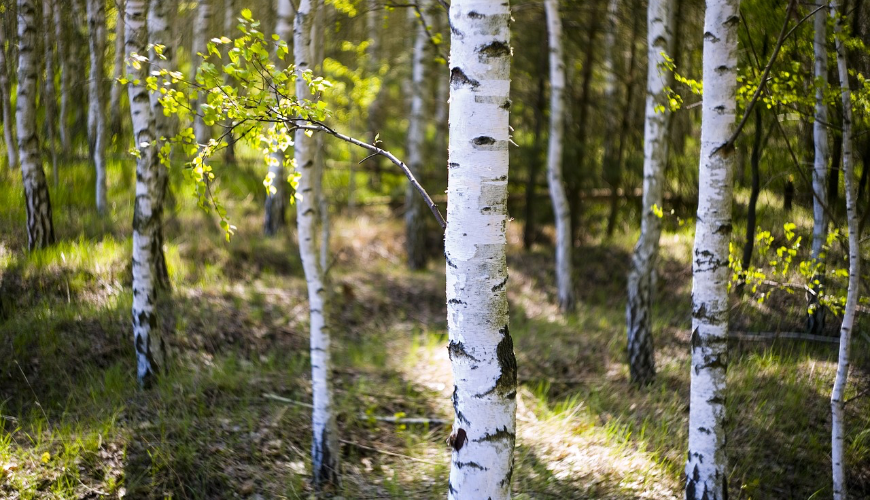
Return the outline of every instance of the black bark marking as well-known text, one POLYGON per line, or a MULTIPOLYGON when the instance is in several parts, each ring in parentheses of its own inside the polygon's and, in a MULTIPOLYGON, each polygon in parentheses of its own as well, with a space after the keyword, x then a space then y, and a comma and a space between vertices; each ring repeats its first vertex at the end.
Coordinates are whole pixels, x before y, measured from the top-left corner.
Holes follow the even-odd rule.
POLYGON ((719 225, 713 232, 713 234, 718 234, 729 235, 732 233, 733 227, 731 223, 727 223, 725 224, 719 225))
POLYGON ((705 41, 710 41, 714 43, 716 43, 720 41, 721 40, 712 33, 708 31, 704 33, 704 37, 705 41))
POLYGON ((504 280, 503 280, 499 283, 491 288, 491 291, 494 292, 498 291, 504 288, 505 288, 506 284, 508 280, 508 276, 506 276, 504 280))
POLYGON ((484 471, 488 470, 488 468, 482 466, 476 462, 460 462, 456 461, 455 465, 457 469, 461 469, 467 467, 476 469, 484 471))
POLYGON ((456 357, 458 358, 463 357, 471 360, 475 362, 479 362, 481 361, 471 355, 467 352, 463 343, 454 341, 451 340, 448 346, 449 357, 451 361, 456 357))
POLYGON ((472 140, 473 144, 478 146, 485 145, 492 145, 496 143, 496 141, 494 138, 486 136, 479 136, 481 137, 476 137, 472 140))
POLYGON ((449 163, 448 164, 448 168, 453 169, 451 168, 456 168, 460 167, 460 164, 455 162, 451 162, 449 163))
POLYGON ((510 109, 512 105, 512 101, 509 99, 508 99, 499 107, 502 109, 506 110, 510 110, 510 109))
POLYGON ((499 482, 499 486, 503 487, 503 488, 511 484, 512 475, 514 470, 513 464, 511 464, 511 465, 508 472, 503 479, 499 482))
POLYGON ((701 341, 699 332, 698 328, 695 328, 692 333, 691 338, 691 346, 693 350, 697 349, 701 345, 701 341))
POLYGON ((460 451, 463 446, 467 440, 467 434, 465 430, 461 428, 455 430, 448 436, 447 441, 448 445, 456 451, 460 451))
POLYGON ((497 429, 495 433, 487 434, 480 438, 474 440, 474 442, 493 442, 497 441, 510 440, 512 441, 516 439, 515 433, 508 431, 506 426, 502 429, 497 429))
POLYGON ((458 492, 453 486, 449 479, 448 481, 448 491, 449 493, 454 495, 458 493, 458 492))
POLYGON ((472 90, 476 90, 480 84, 478 81, 471 79, 464 73, 462 69, 458 67, 454 67, 451 71, 451 75, 450 80, 451 85, 462 86, 470 86, 472 90))
POLYGON ((513 346, 512 338, 509 333, 508 324, 498 331, 503 334, 503 338, 496 347, 497 362, 502 370, 493 388, 482 394, 476 395, 479 397, 492 393, 493 391, 502 396, 511 399, 516 396, 517 374, 517 366, 513 346))
POLYGON ((470 425, 471 423, 463 414, 459 409, 458 392, 458 387, 454 384, 454 390, 451 398, 456 416, 460 423, 462 423, 470 425))
POLYGON ((451 299, 446 303, 454 305, 467 305, 467 303, 461 300, 457 299, 451 299))
POLYGON ((509 45, 500 41, 495 41, 477 49, 478 54, 482 57, 488 58, 507 57, 511 55, 511 50, 509 45))
POLYGON ((487 17, 483 14, 481 14, 475 11, 472 11, 467 14, 467 18, 474 19, 481 19, 487 17))

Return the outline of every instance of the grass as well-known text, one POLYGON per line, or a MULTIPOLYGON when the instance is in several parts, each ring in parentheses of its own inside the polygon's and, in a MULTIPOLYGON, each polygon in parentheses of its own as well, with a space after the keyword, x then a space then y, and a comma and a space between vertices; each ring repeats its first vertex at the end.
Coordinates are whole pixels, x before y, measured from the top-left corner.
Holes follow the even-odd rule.
MULTIPOLYGON (((134 172, 131 161, 110 161, 110 213, 101 218, 92 211, 93 174, 84 162, 62 165, 60 187, 51 191, 59 243, 50 249, 26 253, 23 200, 18 172, 0 172, 0 379, 0 497, 17 498, 309 498, 310 388, 305 284, 290 225, 280 238, 261 236, 262 189, 256 168, 237 168, 220 182, 238 234, 227 244, 215 221, 198 210, 177 173, 173 172, 174 203, 167 216, 167 254, 174 291, 160 298, 160 333, 166 345, 162 376, 150 392, 136 389, 130 326, 130 229, 134 172), (263 397, 268 392, 300 403, 290 404, 263 397)), ((563 318, 555 307, 551 248, 543 244, 522 252, 520 222, 509 224, 511 328, 519 362, 518 437, 513 490, 517 498, 679 498, 687 435, 689 376, 688 328, 691 304, 691 224, 679 226, 674 218, 666 222, 655 319, 658 379, 645 389, 631 386, 624 358, 624 272, 637 233, 629 230, 605 240, 587 232, 577 253, 578 313, 563 318)), ((445 427, 437 425, 395 426, 371 417, 399 415, 452 419, 443 267, 437 258, 423 273, 404 270, 401 219, 373 206, 353 217, 334 216, 333 267, 335 388, 345 474, 339 494, 345 498, 443 498, 449 466, 445 427)), ((829 496, 829 395, 837 357, 835 346, 797 341, 732 342, 728 380, 729 487, 732 498, 820 498, 829 496)), ((866 319, 857 326, 849 388, 847 451, 849 484, 855 497, 870 495, 870 402, 865 394, 870 366, 866 319)), ((736 301, 732 322, 745 330, 800 329, 802 298, 784 295, 761 306, 736 301)), ((771 228, 785 220, 775 195, 765 192, 760 225, 771 228)), ((601 227, 603 208, 587 206, 583 214, 590 227, 601 227)), ((809 230, 806 212, 798 208, 793 218, 804 236, 809 230)), ((747 196, 737 196, 739 215, 747 196)))

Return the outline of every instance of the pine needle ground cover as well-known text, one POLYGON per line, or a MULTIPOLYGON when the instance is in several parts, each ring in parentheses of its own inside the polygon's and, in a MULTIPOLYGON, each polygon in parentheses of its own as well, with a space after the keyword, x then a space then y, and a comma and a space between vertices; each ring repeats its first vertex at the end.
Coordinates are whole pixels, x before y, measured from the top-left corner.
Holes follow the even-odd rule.
MULTIPOLYGON (((19 172, 0 173, 0 366, 0 496, 10 498, 309 498, 310 388, 305 284, 291 227, 277 238, 262 237, 262 173, 242 166, 221 178, 227 206, 239 231, 228 244, 216 220, 200 211, 176 169, 173 174, 173 200, 167 214, 167 250, 173 290, 160 298, 161 378, 151 391, 137 390, 130 325, 130 270, 133 164, 125 158, 109 162, 109 213, 102 218, 92 213, 93 173, 84 161, 61 166, 61 187, 51 190, 59 245, 27 254, 19 172)), ((521 251, 520 221, 509 225, 511 326, 519 364, 518 435, 513 489, 517 498, 680 498, 688 411, 691 224, 665 226, 654 320, 658 381, 642 390, 629 385, 624 353, 625 272, 635 233, 604 239, 589 231, 577 252, 578 312, 564 319, 558 312, 549 244, 521 251)), ((447 349, 444 270, 440 260, 419 273, 404 270, 401 220, 384 207, 369 207, 354 216, 333 215, 333 263, 335 385, 344 463, 343 485, 335 494, 345 498, 443 498, 449 467, 448 436, 452 385, 447 349), (390 417, 425 419, 413 424, 389 422, 390 417)), ((829 395, 836 365, 836 344, 787 340, 764 342, 735 340, 730 344, 728 453, 732 464, 729 487, 732 498, 823 498, 829 496, 829 395)), ((847 453, 850 490, 857 497, 870 495, 870 341, 865 317, 856 328, 853 367, 847 394, 847 453)), ((800 331, 802 298, 783 294, 763 303, 734 299, 733 329, 752 331, 800 331)), ((809 215, 798 210, 791 217, 802 235, 811 227, 809 215)), ((787 217, 772 209, 760 213, 760 224, 787 217)), ((592 226, 599 216, 593 206, 585 215, 592 226)))

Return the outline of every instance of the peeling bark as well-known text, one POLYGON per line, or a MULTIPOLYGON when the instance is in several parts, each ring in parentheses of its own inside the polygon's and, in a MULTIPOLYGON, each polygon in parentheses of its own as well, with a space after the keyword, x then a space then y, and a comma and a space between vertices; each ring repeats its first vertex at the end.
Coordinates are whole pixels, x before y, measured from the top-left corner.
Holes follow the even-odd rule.
POLYGON ((562 26, 560 17, 558 0, 545 0, 545 6, 548 28, 550 60, 550 127, 548 147, 547 174, 550 195, 553 205, 556 227, 556 279, 560 309, 565 313, 574 310, 574 296, 572 254, 573 246, 571 238, 571 214, 562 174, 564 126, 564 95, 566 82, 562 38, 562 26))
POLYGON ((842 35, 845 17, 840 14, 838 0, 831 0, 831 15, 835 20, 834 31, 843 110, 843 135, 842 160, 845 189, 849 247, 849 275, 847 295, 840 332, 840 341, 837 371, 831 395, 832 421, 832 450, 833 494, 834 500, 843 500, 848 497, 845 464, 845 393, 850 365, 850 347, 860 289, 860 239, 854 168, 852 126, 852 107, 846 51, 842 35))
POLYGON ((508 308, 506 290, 507 269, 505 255, 505 239, 508 164, 510 67, 509 3, 492 0, 452 0, 449 13, 452 29, 450 57, 451 76, 448 193, 448 222, 445 238, 449 336, 454 352, 460 347, 464 355, 453 355, 451 360, 455 384, 453 398, 455 415, 452 438, 452 462, 448 485, 448 499, 506 499, 510 497, 515 430, 517 367, 508 326, 508 308))
POLYGON ((661 53, 668 48, 673 37, 669 13, 672 8, 672 0, 650 0, 648 8, 648 60, 645 127, 644 132, 644 172, 642 206, 641 232, 633 253, 628 280, 628 299, 626 307, 626 316, 628 340, 628 356, 631 378, 634 383, 643 385, 651 382, 655 375, 654 349, 651 328, 653 295, 654 291, 653 278, 658 257, 661 231, 661 219, 654 213, 653 206, 662 207, 664 174, 668 152, 667 132, 670 113, 666 88, 668 84, 667 77, 659 71, 658 66, 663 60, 661 53), (657 106, 664 107, 664 111, 656 111, 657 106))
POLYGON ((18 32, 19 54, 16 118, 18 146, 18 154, 24 187, 27 222, 28 248, 32 250, 46 247, 54 243, 53 219, 49 193, 43 168, 36 122, 36 99, 38 91, 37 77, 38 71, 37 38, 38 30, 36 4, 35 0, 18 0, 18 32))
POLYGON ((693 279, 692 348, 688 459, 686 465, 686 499, 691 500, 727 500, 727 462, 725 446, 725 399, 727 358, 728 306, 727 286, 730 276, 728 261, 731 232, 732 192, 736 154, 732 148, 722 148, 735 128, 737 75, 737 30, 739 23, 739 0, 707 0, 704 31, 703 64, 704 95, 702 105, 702 124, 699 185, 699 200, 693 256, 693 279))

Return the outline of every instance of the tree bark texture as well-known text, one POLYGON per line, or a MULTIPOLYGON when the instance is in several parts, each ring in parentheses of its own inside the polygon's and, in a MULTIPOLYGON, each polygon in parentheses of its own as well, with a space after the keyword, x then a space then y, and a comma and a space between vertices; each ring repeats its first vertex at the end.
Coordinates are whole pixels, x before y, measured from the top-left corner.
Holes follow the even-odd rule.
POLYGON ((47 143, 52 163, 52 170, 54 186, 58 186, 59 178, 55 136, 57 128, 57 96, 55 84, 55 48, 53 44, 53 29, 52 31, 53 10, 60 7, 52 0, 43 0, 42 4, 43 12, 43 44, 45 72, 42 101, 44 105, 44 122, 47 135, 47 143))
MULTIPOLYGON (((120 136, 122 132, 121 113, 121 99, 123 87, 117 83, 118 79, 124 74, 124 13, 126 0, 117 0, 116 6, 117 12, 117 16, 115 26, 115 40, 113 66, 113 82, 110 88, 109 107, 109 131, 110 135, 120 136)), ((148 21, 149 27, 149 31, 152 31, 150 17, 148 21)), ((160 43, 167 45, 169 40, 160 43)), ((153 56, 150 61, 154 62, 153 56)))
MULTIPOLYGON (((310 320, 310 342, 312 373, 313 408, 312 423, 312 463, 315 487, 319 489, 339 481, 339 454, 331 385, 331 348, 327 286, 319 260, 319 251, 316 242, 316 229, 318 218, 318 174, 315 162, 316 141, 302 130, 295 132, 295 160, 300 175, 298 188, 300 197, 297 201, 297 219, 299 248, 308 289, 310 320)), ((297 98, 311 100, 312 96, 308 86, 301 76, 304 71, 312 69, 314 52, 312 30, 319 0, 302 0, 298 7, 294 24, 294 56, 298 78, 296 84, 297 98)))
MULTIPOLYGON (((0 22, 0 98, 2 98, 2 114, 4 139, 7 156, 7 165, 9 169, 14 169, 18 168, 18 154, 15 136, 14 123, 11 99, 11 87, 7 70, 6 51, 6 38, 5 23, 0 22)), ((7 6, 6 9, 7 15, 11 7, 7 6)))
MULTIPOLYGON (((156 281, 154 272, 156 255, 155 242, 161 239, 160 235, 162 208, 159 197, 160 183, 159 162, 154 120, 151 108, 149 94, 145 84, 149 71, 148 65, 144 64, 138 70, 132 67, 127 68, 132 78, 128 85, 128 97, 130 104, 135 146, 138 150, 136 173, 136 189, 133 224, 133 251, 132 256, 133 292, 132 319, 135 351, 137 358, 137 378, 142 388, 150 385, 158 370, 152 351, 152 336, 156 335, 157 313, 155 309, 156 281)), ((148 0, 127 0, 125 15, 125 52, 128 59, 134 54, 147 55, 148 34, 147 27, 148 0)))
MULTIPOLYGON (((411 100, 408 133, 408 157, 407 166, 416 179, 421 180, 424 166, 424 153, 426 129, 426 119, 424 115, 424 104, 426 55, 425 50, 428 39, 425 26, 422 19, 418 18, 414 9, 409 9, 411 24, 415 26, 411 82, 411 100)), ((426 264, 426 236, 424 215, 425 211, 422 200, 411 183, 407 182, 405 198, 405 221, 407 262, 410 269, 415 270, 424 268, 426 264)), ((428 5, 424 1, 420 8, 424 12, 428 5)))
MULTIPOLYGON (((287 176, 284 166, 285 156, 283 152, 276 152, 269 166, 269 172, 274 175, 273 185, 277 191, 273 194, 267 194, 265 204, 264 234, 269 235, 276 235, 285 224, 285 217, 287 202, 287 176)), ((294 7, 290 0, 277 0, 277 19, 275 29, 276 34, 288 44, 292 43, 293 33, 293 19, 294 7)), ((275 64, 281 64, 278 60, 275 64)))
POLYGON ((854 183, 854 167, 852 129, 852 107, 845 45, 842 36, 845 17, 841 15, 837 0, 832 0, 831 5, 831 14, 835 21, 834 28, 838 70, 840 82, 843 111, 843 157, 842 161, 845 190, 849 246, 849 275, 847 295, 840 332, 840 340, 837 370, 831 396, 832 420, 832 450, 833 496, 834 500, 843 500, 848 497, 845 465, 845 393, 850 365, 850 347, 860 289, 860 240, 856 191, 854 183))
POLYGON ((703 51, 703 79, 704 83, 699 182, 699 200, 693 256, 693 300, 691 346, 692 350, 688 458, 686 466, 686 499, 723 500, 727 498, 727 463, 725 445, 725 399, 727 358, 728 304, 727 286, 730 276, 728 262, 731 231, 732 191, 736 153, 732 147, 723 148, 735 128, 737 75, 737 52, 739 16, 739 0, 707 0, 706 5, 703 51))
POLYGON ((666 88, 668 84, 667 77, 659 71, 658 66, 663 60, 661 53, 667 49, 673 36, 669 13, 673 0, 650 0, 648 7, 648 61, 646 103, 644 135, 644 172, 642 202, 641 232, 633 253, 628 280, 628 299, 626 307, 626 316, 628 339, 628 355, 631 378, 635 384, 646 384, 652 381, 655 375, 654 351, 651 327, 652 320, 653 278, 658 257, 661 231, 661 220, 652 207, 662 207, 664 174, 668 152, 668 143, 667 139, 669 110, 666 88))
POLYGON ((104 213, 107 205, 107 186, 105 152, 106 124, 104 98, 104 75, 105 21, 105 2, 101 0, 86 0, 89 34, 89 49, 90 57, 88 125, 91 153, 96 175, 96 208, 99 213, 104 213))
POLYGON ((505 233, 510 131, 509 123, 510 57, 509 3, 498 0, 452 0, 449 12, 452 29, 450 56, 451 82, 449 121, 448 203, 445 241, 449 351, 454 378, 453 402, 455 415, 450 442, 453 451, 448 486, 448 499, 510 499, 516 424, 517 366, 508 324, 506 245, 505 233))
POLYGON ((572 254, 573 246, 571 238, 571 215, 562 174, 565 105, 565 67, 562 38, 562 25, 560 17, 558 0, 545 0, 545 6, 549 41, 550 79, 550 125, 547 162, 547 175, 550 195, 553 205, 556 227, 556 281, 560 308, 564 313, 574 309, 574 296, 572 254))
MULTIPOLYGON (((192 49, 191 52, 192 68, 191 69, 194 79, 200 63, 204 59, 196 54, 200 53, 206 54, 212 15, 213 15, 212 9, 211 0, 199 0, 196 9, 193 31, 192 49)), ((202 144, 207 144, 211 138, 211 127, 207 126, 204 121, 199 110, 199 105, 205 102, 206 94, 201 91, 196 106, 197 115, 194 120, 194 132, 197 143, 202 144)))
POLYGON ((16 118, 18 147, 18 154, 22 175, 27 216, 28 249, 46 248, 54 242, 54 234, 52 212, 49 193, 43 167, 36 121, 37 114, 36 101, 38 90, 38 71, 37 36, 38 30, 36 4, 35 0, 18 0, 18 32, 19 54, 16 118))

